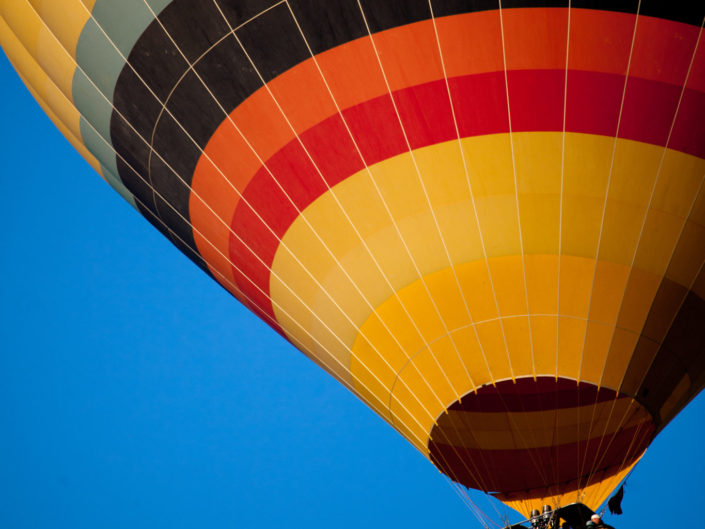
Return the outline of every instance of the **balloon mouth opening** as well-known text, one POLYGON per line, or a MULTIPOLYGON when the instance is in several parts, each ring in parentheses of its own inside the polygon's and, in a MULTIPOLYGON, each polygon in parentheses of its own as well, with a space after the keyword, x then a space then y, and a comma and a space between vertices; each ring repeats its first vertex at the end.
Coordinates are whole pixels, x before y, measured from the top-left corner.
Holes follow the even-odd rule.
POLYGON ((430 458, 440 471, 464 486, 489 492, 503 500, 527 499, 558 495, 582 489, 615 475, 639 458, 653 437, 655 428, 651 415, 633 398, 610 389, 570 379, 548 376, 519 378, 481 387, 451 404, 439 418, 430 435, 429 446, 430 458))

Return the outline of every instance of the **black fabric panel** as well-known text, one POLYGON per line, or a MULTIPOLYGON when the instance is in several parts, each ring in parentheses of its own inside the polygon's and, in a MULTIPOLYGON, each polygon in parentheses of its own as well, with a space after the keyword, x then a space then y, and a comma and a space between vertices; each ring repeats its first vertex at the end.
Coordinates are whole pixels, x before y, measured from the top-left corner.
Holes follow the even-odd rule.
POLYGON ((361 0, 361 4, 368 24, 372 33, 398 26, 400 21, 404 24, 408 24, 432 18, 428 2, 428 0, 409 0, 402 2, 381 2, 378 0, 361 0))
MULTIPOLYGON (((167 96, 178 79, 187 68, 187 63, 157 21, 153 21, 147 28, 129 54, 128 61, 138 75, 155 93, 162 102, 167 96)), ((122 71, 131 69, 127 65, 122 71)), ((121 83, 119 78, 117 86, 121 83)))
POLYGON ((571 3, 571 7, 575 8, 586 9, 610 11, 629 13, 636 13, 639 4, 639 0, 573 0, 571 3))
POLYGON ((368 34, 359 6, 355 0, 350 0, 338 2, 332 2, 328 0, 293 0, 289 3, 307 41, 312 48, 314 55, 339 45, 362 37, 368 34))
MULTIPOLYGON (((219 106, 204 84, 193 71, 189 71, 174 91, 166 107, 173 118, 182 125, 198 146, 204 149, 213 132, 227 116, 219 106)), ((166 153, 181 157, 184 153, 175 151, 170 140, 159 138, 167 129, 162 129, 158 124, 155 133, 155 140, 158 138, 162 139, 162 149, 156 149, 161 154, 166 153)), ((190 185, 191 175, 184 175, 190 185)), ((161 119, 169 113, 163 112, 161 119)), ((189 164, 189 167, 195 168, 195 164, 189 164)), ((195 153, 200 157, 200 150, 195 153)))
POLYGON ((232 28, 236 28, 271 7, 278 2, 276 0, 216 0, 220 9, 232 28))
POLYGON ((171 5, 160 13, 159 18, 168 34, 177 42, 179 48, 191 63, 195 61, 215 43, 230 31, 227 23, 219 12, 216 6, 212 1, 194 0, 173 0, 171 5))
MULTIPOLYGON (((546 0, 529 2, 525 0, 507 0, 502 2, 502 9, 536 7, 568 7, 568 0, 546 0)), ((576 7, 573 2, 573 7, 576 7)))
POLYGON ((152 155, 150 167, 151 171, 150 178, 154 188, 158 190, 163 200, 157 200, 158 210, 161 218, 188 244, 195 248, 195 243, 192 230, 189 224, 189 215, 190 185, 194 169, 201 155, 201 151, 174 120, 171 116, 165 113, 159 123, 155 137, 154 150, 159 153, 170 153, 162 158, 152 155), (164 203, 163 199, 167 201, 172 207, 164 203))
POLYGON ((246 57, 242 48, 237 42, 235 37, 231 35, 221 42, 215 47, 194 66, 195 70, 214 95, 218 102, 229 112, 255 91, 262 87, 262 82, 246 57))
POLYGON ((281 4, 258 17, 237 31, 237 35, 257 69, 267 82, 299 63, 308 60, 311 56, 291 14, 285 4, 281 4))
POLYGON ((149 143, 154 125, 162 108, 162 104, 149 90, 130 68, 126 67, 120 75, 114 97, 113 103, 115 110, 111 118, 111 136, 113 144, 116 148, 120 145, 129 150, 132 145, 139 149, 142 144, 149 143), (124 123, 123 118, 127 122, 131 127, 124 123))
POLYGON ((154 205, 152 188, 148 179, 148 167, 149 145, 137 138, 128 125, 119 115, 114 114, 112 119, 111 126, 113 137, 113 144, 117 153, 117 167, 122 181, 126 188, 150 209, 154 205))
POLYGON ((677 21, 693 25, 701 25, 705 16, 705 3, 701 0, 674 0, 670 1, 658 0, 642 0, 640 14, 645 16, 649 16, 677 21))

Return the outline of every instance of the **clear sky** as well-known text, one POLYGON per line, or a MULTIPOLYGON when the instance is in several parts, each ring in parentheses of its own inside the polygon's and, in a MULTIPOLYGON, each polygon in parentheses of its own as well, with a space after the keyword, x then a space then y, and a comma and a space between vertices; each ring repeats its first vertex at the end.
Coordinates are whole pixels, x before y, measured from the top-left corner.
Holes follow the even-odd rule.
MULTIPOLYGON (((44 115, 0 53, 0 219, 2 223, 0 276, 0 527, 13 529, 210 528, 378 528, 481 527, 448 483, 429 462, 363 404, 251 314, 179 252, 96 175, 44 115)), ((682 513, 699 512, 705 493, 705 395, 701 394, 655 441, 628 481, 621 517, 606 517, 618 529, 680 526, 703 527, 705 516, 685 520, 682 513), (655 510, 668 511, 673 520, 658 524, 648 520, 655 510)), ((496 521, 506 509, 473 492, 470 497, 496 521)))

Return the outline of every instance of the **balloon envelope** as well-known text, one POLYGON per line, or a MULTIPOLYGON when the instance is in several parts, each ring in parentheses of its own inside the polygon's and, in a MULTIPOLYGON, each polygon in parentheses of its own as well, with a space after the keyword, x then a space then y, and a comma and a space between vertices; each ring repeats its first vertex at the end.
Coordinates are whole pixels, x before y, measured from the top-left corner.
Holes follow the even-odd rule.
POLYGON ((354 392, 454 481, 491 493, 521 511, 580 500, 596 508, 637 462, 652 439, 705 385, 705 189, 705 49, 700 39, 705 7, 682 8, 666 2, 572 3, 424 1, 65 0, 60 2, 0 1, 0 42, 23 80, 57 126, 105 180, 202 269, 281 334, 354 392))

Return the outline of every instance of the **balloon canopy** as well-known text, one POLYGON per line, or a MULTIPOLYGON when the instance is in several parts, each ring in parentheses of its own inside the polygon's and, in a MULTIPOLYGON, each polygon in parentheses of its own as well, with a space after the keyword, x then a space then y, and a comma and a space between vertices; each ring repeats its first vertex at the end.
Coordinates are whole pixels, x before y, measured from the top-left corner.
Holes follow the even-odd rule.
POLYGON ((548 2, 463 0, 0 0, 0 42, 22 79, 55 124, 102 177, 186 255, 274 329, 350 389, 454 481, 495 495, 521 511, 579 501, 596 508, 636 463, 654 437, 705 386, 705 43, 701 37, 705 4, 649 0, 548 2))

